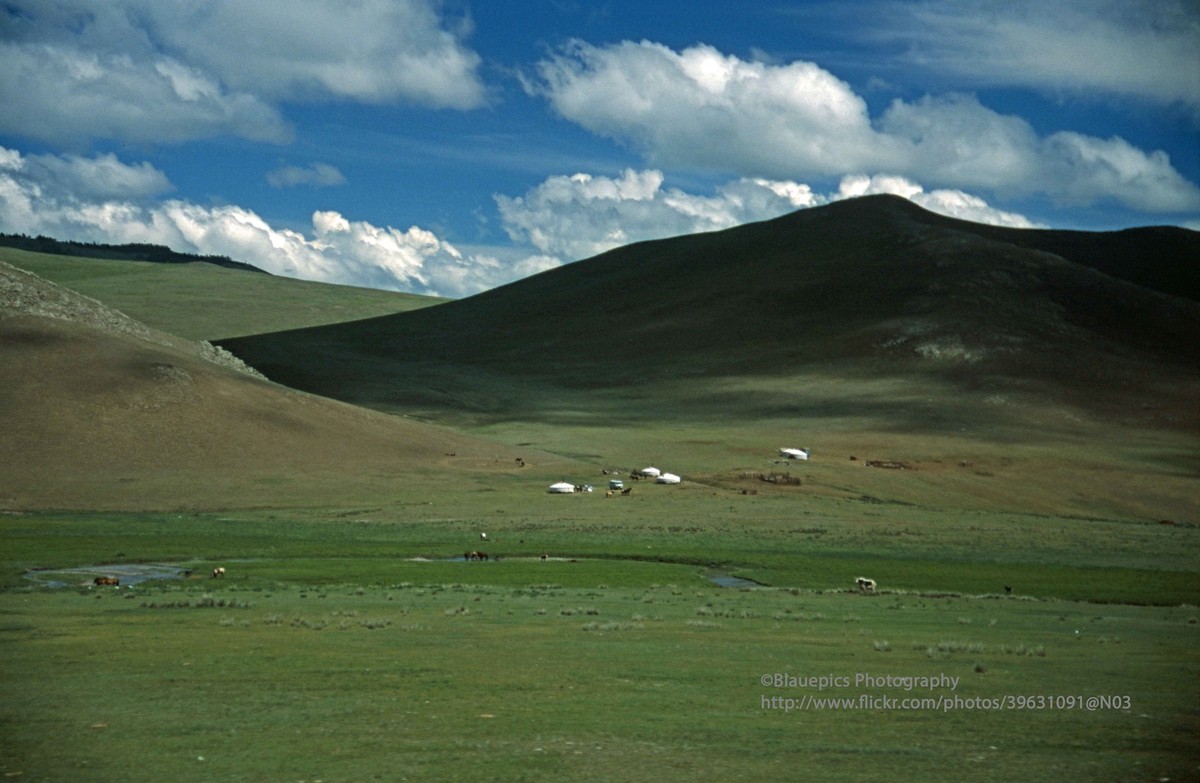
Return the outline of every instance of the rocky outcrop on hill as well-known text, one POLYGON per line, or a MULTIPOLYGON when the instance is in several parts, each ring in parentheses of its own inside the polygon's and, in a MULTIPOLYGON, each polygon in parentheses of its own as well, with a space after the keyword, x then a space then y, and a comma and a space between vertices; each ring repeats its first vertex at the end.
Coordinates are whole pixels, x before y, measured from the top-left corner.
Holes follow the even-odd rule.
POLYGON ((206 341, 192 342, 157 331, 113 308, 109 307, 94 299, 65 288, 29 272, 0 261, 0 316, 18 314, 51 318, 101 330, 108 333, 129 336, 157 345, 178 348, 186 346, 197 356, 206 361, 260 378, 265 376, 227 351, 206 341))

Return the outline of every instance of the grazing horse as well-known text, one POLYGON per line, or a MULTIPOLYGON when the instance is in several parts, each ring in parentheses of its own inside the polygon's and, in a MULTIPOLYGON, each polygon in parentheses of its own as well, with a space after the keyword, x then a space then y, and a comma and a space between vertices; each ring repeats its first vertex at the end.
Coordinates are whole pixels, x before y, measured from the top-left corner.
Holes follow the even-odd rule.
POLYGON ((226 569, 223 567, 217 567, 213 569, 211 574, 212 578, 223 578, 226 573, 226 569))
POLYGON ((94 579, 94 585, 99 586, 119 586, 120 582, 118 577, 106 576, 99 576, 94 579))
POLYGON ((485 561, 489 559, 487 552, 477 551, 469 551, 464 554, 464 559, 471 561, 485 561))
POLYGON ((621 494, 624 495, 630 495, 633 487, 629 487, 622 490, 621 489, 621 494))
POLYGON ((876 589, 876 583, 874 579, 859 577, 856 580, 856 584, 859 590, 865 593, 874 593, 876 589))

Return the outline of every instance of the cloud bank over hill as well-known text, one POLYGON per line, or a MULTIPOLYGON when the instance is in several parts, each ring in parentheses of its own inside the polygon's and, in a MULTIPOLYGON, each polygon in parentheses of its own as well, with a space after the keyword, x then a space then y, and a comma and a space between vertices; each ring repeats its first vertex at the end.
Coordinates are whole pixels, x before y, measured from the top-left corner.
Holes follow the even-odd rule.
MULTIPOLYGON (((164 174, 146 163, 128 166, 109 154, 92 158, 50 155, 28 156, 0 147, 0 224, 9 232, 115 243, 144 242, 167 245, 179 251, 228 256, 274 273, 312 280, 458 297, 467 295, 632 242, 727 228, 848 197, 890 192, 947 215, 1023 228, 1034 225, 1022 216, 993 209, 981 199, 956 190, 927 191, 903 177, 846 177, 834 194, 816 194, 804 183, 743 178, 723 184, 713 195, 699 195, 664 187, 664 175, 658 170, 626 171, 618 178, 582 174, 549 178, 520 197, 496 196, 504 228, 515 242, 516 253, 465 252, 417 225, 404 230, 349 219, 335 211, 314 211, 309 232, 274 226, 253 211, 233 205, 206 206, 179 199, 159 200, 152 198, 172 187, 164 174)), ((285 184, 307 184, 309 170, 302 170, 285 184)))

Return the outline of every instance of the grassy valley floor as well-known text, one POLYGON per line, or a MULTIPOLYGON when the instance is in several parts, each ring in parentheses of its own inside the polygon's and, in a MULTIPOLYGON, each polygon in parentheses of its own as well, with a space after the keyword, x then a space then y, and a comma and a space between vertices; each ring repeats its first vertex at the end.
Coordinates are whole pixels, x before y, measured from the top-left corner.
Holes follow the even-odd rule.
POLYGON ((0 610, 2 773, 28 780, 650 780, 859 780, 886 767, 892 780, 1182 780, 1195 776, 1200 722, 1195 686, 1200 670, 1196 529, 1126 521, 921 510, 877 503, 768 494, 723 496, 716 512, 712 492, 640 485, 629 497, 474 491, 449 504, 413 493, 385 506, 193 514, 5 514, 0 520, 5 555, 0 610), (164 563, 192 574, 111 588, 91 586, 91 575, 135 572, 137 564, 164 563), (764 584, 753 589, 719 587, 713 576, 741 576, 764 584), (852 589, 859 574, 879 580, 875 596, 852 589), (487 548, 488 562, 464 562, 464 551, 487 548))

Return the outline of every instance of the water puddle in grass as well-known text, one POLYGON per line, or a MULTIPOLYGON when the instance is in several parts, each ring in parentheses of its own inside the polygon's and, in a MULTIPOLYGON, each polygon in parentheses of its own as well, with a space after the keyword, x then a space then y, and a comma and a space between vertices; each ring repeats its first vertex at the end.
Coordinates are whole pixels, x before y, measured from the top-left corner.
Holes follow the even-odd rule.
POLYGON ((747 579, 726 574, 718 574, 705 575, 708 580, 720 587, 729 588, 756 588, 765 586, 757 582, 747 579))
POLYGON ((115 577, 120 580, 120 587, 133 586, 149 580, 184 578, 189 572, 184 568, 161 564, 111 564, 109 565, 81 566, 76 568, 35 570, 26 572, 23 576, 45 587, 67 587, 90 586, 96 577, 115 577))

